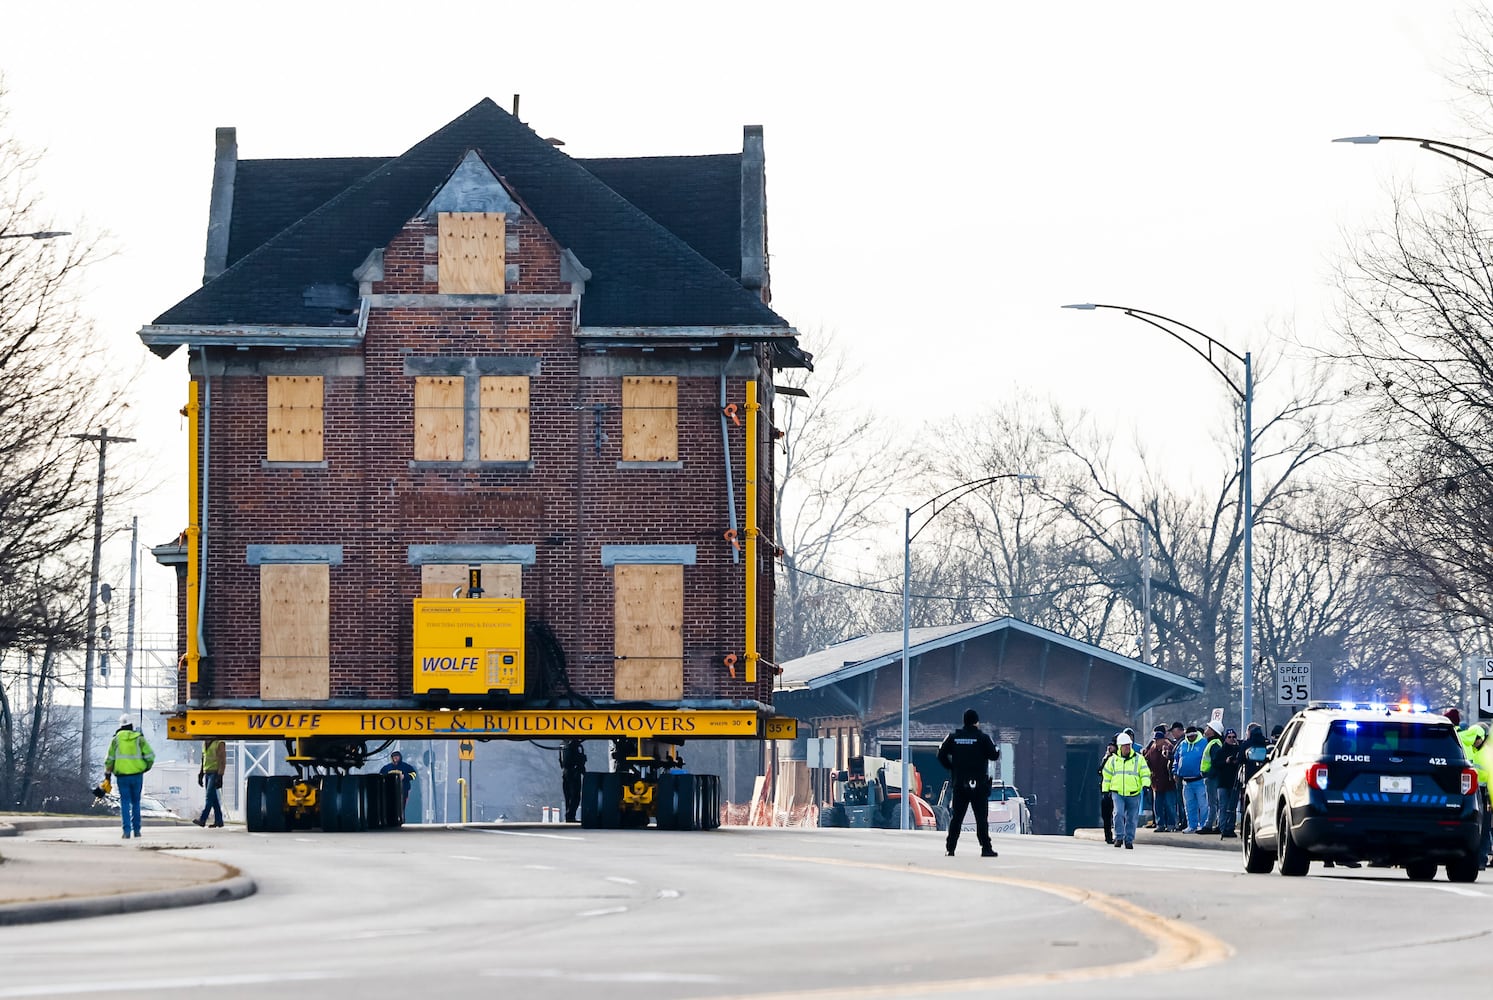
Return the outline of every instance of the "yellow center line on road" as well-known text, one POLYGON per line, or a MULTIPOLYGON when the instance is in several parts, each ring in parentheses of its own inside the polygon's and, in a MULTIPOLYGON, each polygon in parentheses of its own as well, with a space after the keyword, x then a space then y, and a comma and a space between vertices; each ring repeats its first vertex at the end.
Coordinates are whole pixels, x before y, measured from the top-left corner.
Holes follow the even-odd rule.
POLYGON ((740 857, 903 873, 1011 886, 1052 895, 1089 908, 1142 934, 1154 943, 1157 949, 1146 958, 1105 965, 975 978, 899 983, 894 985, 845 987, 811 991, 792 990, 716 998, 712 1000, 768 1000, 789 995, 824 1000, 863 1000, 868 997, 908 996, 996 990, 1121 978, 1203 968, 1225 961, 1235 953, 1231 946, 1209 933, 1164 917, 1115 896, 1064 884, 983 874, 827 858, 770 854, 745 854, 740 857))

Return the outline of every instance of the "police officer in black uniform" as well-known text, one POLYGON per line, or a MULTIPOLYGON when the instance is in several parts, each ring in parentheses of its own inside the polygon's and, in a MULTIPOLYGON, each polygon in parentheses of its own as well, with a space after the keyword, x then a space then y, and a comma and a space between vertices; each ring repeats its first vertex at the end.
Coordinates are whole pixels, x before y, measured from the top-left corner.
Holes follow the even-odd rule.
POLYGON ((562 782, 566 822, 577 822, 577 812, 580 805, 583 777, 587 760, 581 739, 571 739, 562 746, 559 757, 562 770, 562 782))
POLYGON ((982 857, 997 857, 988 833, 988 798, 991 787, 988 762, 998 760, 999 750, 988 736, 978 729, 979 716, 974 709, 967 709, 963 717, 964 725, 945 738, 938 751, 938 761, 951 773, 953 785, 952 814, 949 822, 946 845, 947 856, 954 856, 963 820, 967 809, 972 809, 982 857))

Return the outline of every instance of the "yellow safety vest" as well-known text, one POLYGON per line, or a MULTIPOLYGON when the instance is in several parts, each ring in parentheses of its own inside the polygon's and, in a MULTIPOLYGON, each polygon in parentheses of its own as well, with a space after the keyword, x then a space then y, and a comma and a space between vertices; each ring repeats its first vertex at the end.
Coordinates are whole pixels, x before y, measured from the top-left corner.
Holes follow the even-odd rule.
POLYGON ((1104 765, 1102 791, 1108 792, 1112 791, 1124 796, 1140 795, 1142 790, 1150 784, 1150 769, 1143 756, 1133 751, 1128 758, 1118 753, 1112 755, 1104 765))
POLYGON ((121 775, 139 774, 148 771, 154 763, 155 755, 142 733, 132 729, 120 729, 113 737, 105 762, 106 771, 121 775))

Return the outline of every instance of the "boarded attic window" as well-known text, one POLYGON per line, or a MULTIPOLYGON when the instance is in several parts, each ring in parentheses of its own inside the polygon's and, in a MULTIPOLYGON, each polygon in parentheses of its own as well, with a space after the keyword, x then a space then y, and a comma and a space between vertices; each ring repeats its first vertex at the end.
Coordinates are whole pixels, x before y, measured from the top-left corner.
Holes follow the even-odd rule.
POLYGON ((414 398, 414 459, 418 461, 461 461, 464 456, 464 379, 460 376, 443 377, 419 377, 415 379, 414 398))
POLYGON ((438 217, 438 291, 442 294, 503 294, 505 273, 505 213, 441 213, 438 217))
POLYGON ((323 376, 270 376, 267 380, 266 460, 272 462, 320 462, 324 460, 323 393, 323 376))
POLYGON ((622 378, 622 462, 678 461, 677 412, 677 378, 672 376, 644 376, 622 378))
POLYGON ((480 461, 529 461, 529 378, 525 376, 482 376, 480 380, 480 461))

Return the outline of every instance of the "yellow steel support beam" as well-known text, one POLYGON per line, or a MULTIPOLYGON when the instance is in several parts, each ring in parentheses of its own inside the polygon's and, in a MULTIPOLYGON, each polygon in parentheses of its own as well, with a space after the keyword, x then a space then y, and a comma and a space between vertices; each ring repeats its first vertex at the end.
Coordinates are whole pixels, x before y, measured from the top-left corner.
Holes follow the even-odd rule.
POLYGON ((757 668, 760 654, 757 648, 757 588, 758 584, 757 543, 759 532, 757 516, 758 491, 757 444, 759 405, 757 394, 757 381, 749 380, 746 384, 745 473, 745 512, 744 525, 745 547, 745 647, 744 664, 745 682, 755 684, 757 680, 757 668))
POLYGON ((196 740, 209 736, 231 739, 267 739, 315 737, 455 739, 604 738, 624 737, 725 738, 757 736, 759 729, 758 713, 751 711, 715 710, 545 710, 481 711, 310 709, 245 710, 241 709, 189 710, 168 720, 169 738, 196 740))
POLYGON ((200 664, 199 639, 200 535, 201 531, 199 486, 200 482, 200 430, 199 383, 193 379, 189 384, 189 399, 184 411, 188 425, 188 503, 186 597, 186 659, 187 699, 192 697, 191 686, 198 681, 200 664))

